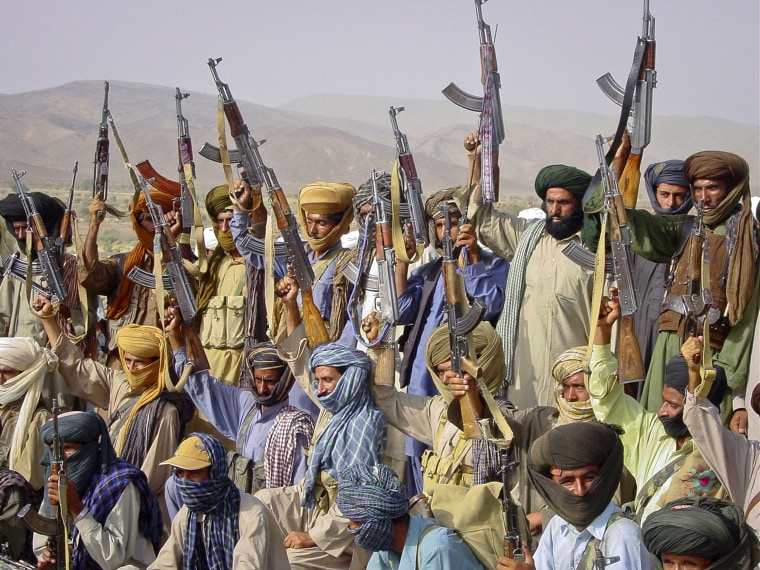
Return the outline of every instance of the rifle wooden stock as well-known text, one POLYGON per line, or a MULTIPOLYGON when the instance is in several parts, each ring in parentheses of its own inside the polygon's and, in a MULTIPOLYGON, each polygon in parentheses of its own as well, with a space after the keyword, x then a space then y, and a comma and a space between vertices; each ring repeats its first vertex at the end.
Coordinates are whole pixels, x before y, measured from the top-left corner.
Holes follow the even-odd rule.
POLYGON ((617 349, 618 371, 618 379, 620 383, 624 383, 643 380, 646 376, 646 371, 644 367, 639 343, 635 335, 634 328, 634 315, 621 316, 618 322, 618 336, 617 349))
POLYGON ((619 184, 620 192, 622 196, 624 204, 626 208, 635 208, 637 203, 638 194, 640 182, 642 154, 632 152, 628 157, 623 171, 620 177, 619 184))
MULTIPOLYGON (((483 403, 477 385, 470 386, 470 390, 463 396, 458 398, 460 406, 463 428, 462 428, 466 438, 471 439, 481 438, 482 436, 478 423, 478 419, 482 417, 483 403)), ((464 358, 461 362, 462 373, 469 373, 473 378, 477 378, 481 371, 479 367, 469 358, 464 358)))
POLYGON ((328 342, 329 338, 323 318, 315 304, 313 298, 312 290, 301 290, 302 310, 302 317, 307 337, 307 342, 309 347, 313 348, 318 345, 328 342))
POLYGON ((184 323, 185 341, 186 346, 187 358, 193 362, 193 372, 197 372, 205 370, 210 370, 210 365, 204 348, 196 332, 194 324, 184 323))

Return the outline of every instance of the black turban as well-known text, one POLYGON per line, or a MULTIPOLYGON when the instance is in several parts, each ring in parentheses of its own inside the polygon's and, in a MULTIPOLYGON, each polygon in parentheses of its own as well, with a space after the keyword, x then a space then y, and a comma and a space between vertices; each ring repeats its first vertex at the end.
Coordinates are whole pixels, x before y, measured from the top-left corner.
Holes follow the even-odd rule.
POLYGON ((294 382, 294 377, 290 369, 285 362, 281 360, 274 345, 270 343, 256 343, 245 353, 245 363, 253 382, 252 394, 254 398, 260 405, 267 406, 272 406, 288 397, 289 392, 294 382), (268 396, 264 397, 259 395, 256 388, 255 377, 255 369, 264 370, 277 370, 281 371, 280 379, 275 387, 268 396))
MULTIPOLYGON (((31 197, 35 205, 43 220, 46 231, 50 235, 57 233, 57 228, 63 216, 65 206, 60 199, 48 195, 40 192, 28 192, 27 195, 31 197)), ((12 231, 12 222, 26 221, 27 216, 18 194, 13 193, 0 200, 0 213, 9 224, 9 230, 12 231)))
POLYGON ((556 427, 537 439, 531 447, 528 468, 530 480, 550 507, 566 521, 578 527, 585 528, 608 506, 619 483, 623 465, 623 447, 616 431, 606 424, 579 422, 556 427), (590 465, 600 465, 600 471, 583 497, 579 497, 552 480, 550 469, 555 468, 563 470, 576 470, 590 465))
MULTIPOLYGON (((665 371, 665 385, 674 389, 682 395, 688 386, 688 368, 686 362, 681 354, 677 354, 668 361, 665 371)), ((716 376, 707 398, 711 402, 717 407, 720 407, 724 397, 727 385, 727 380, 725 371, 720 365, 714 365, 716 376)))
MULTIPOLYGON (((642 527, 642 539, 647 549, 657 557, 668 554, 705 557, 714 561, 725 556, 735 550, 745 537, 746 531, 744 517, 739 507, 730 501, 709 497, 685 497, 668 503, 661 509, 648 516, 642 527)), ((719 566, 726 568, 735 566, 719 566)))
POLYGON ((565 189, 575 195, 579 200, 582 199, 593 177, 586 172, 571 166, 561 165, 551 165, 543 168, 538 172, 535 182, 535 190, 538 196, 543 200, 545 200, 548 189, 557 187, 565 189))

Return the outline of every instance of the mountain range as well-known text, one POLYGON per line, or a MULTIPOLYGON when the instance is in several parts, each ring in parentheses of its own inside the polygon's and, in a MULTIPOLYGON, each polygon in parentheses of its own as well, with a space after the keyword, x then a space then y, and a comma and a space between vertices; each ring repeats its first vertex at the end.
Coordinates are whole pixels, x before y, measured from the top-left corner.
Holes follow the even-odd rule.
MULTIPOLYGON (((260 150, 265 164, 275 170, 280 183, 291 197, 302 185, 316 180, 343 181, 358 185, 368 179, 371 168, 389 170, 395 158, 395 143, 388 114, 391 105, 406 108, 397 117, 400 130, 408 136, 425 194, 464 183, 467 169, 461 142, 467 133, 477 128, 478 115, 458 108, 443 98, 432 100, 324 94, 299 98, 275 109, 239 100, 240 111, 257 140, 266 139, 260 150)), ((8 191, 13 189, 9 168, 28 170, 23 182, 31 189, 57 192, 70 187, 73 161, 80 161, 79 189, 90 190, 93 176, 88 171, 94 152, 103 103, 103 81, 75 81, 54 88, 0 96, 0 179, 8 191)), ((617 123, 616 109, 601 96, 599 114, 504 106, 506 137, 500 151, 502 201, 513 195, 522 199, 533 197, 533 178, 540 167, 554 163, 571 164, 593 172, 596 167, 595 135, 613 133, 617 123)), ((173 179, 177 176, 175 89, 171 87, 111 81, 108 105, 132 163, 148 159, 162 175, 173 179)), ((760 173, 760 127, 707 117, 665 117, 654 115, 652 141, 645 151, 643 164, 670 158, 684 158, 694 152, 707 149, 730 150, 748 159, 752 173, 760 173)), ((216 95, 194 92, 181 104, 192 135, 198 176, 196 187, 200 195, 224 180, 221 167, 196 154, 205 141, 218 145, 216 95)), ((126 196, 132 189, 112 132, 109 183, 112 193, 126 196)), ((757 174, 752 184, 753 194, 760 194, 757 174)), ((235 148, 227 129, 228 145, 235 148)))

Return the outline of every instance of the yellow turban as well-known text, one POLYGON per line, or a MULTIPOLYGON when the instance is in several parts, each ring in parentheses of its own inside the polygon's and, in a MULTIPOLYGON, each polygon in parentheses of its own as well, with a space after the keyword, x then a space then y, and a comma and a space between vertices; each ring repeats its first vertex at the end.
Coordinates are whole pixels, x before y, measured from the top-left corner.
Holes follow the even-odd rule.
POLYGON ((341 236, 348 232, 351 223, 353 219, 353 201, 356 191, 355 187, 347 183, 314 182, 303 187, 299 190, 297 213, 299 223, 303 229, 307 228, 306 214, 329 215, 342 214, 341 220, 325 238, 316 239, 305 236, 311 248, 316 251, 325 251, 339 242, 341 236))

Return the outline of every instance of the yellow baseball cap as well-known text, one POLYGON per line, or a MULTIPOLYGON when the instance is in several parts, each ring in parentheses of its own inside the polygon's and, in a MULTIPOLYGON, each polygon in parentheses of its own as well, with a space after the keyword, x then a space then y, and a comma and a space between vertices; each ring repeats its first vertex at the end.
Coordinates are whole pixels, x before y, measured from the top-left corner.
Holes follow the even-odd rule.
POLYGON ((162 465, 170 465, 181 469, 190 470, 197 470, 211 466, 211 460, 207 451, 201 439, 196 436, 191 436, 182 441, 178 447, 174 456, 159 464, 162 465))

